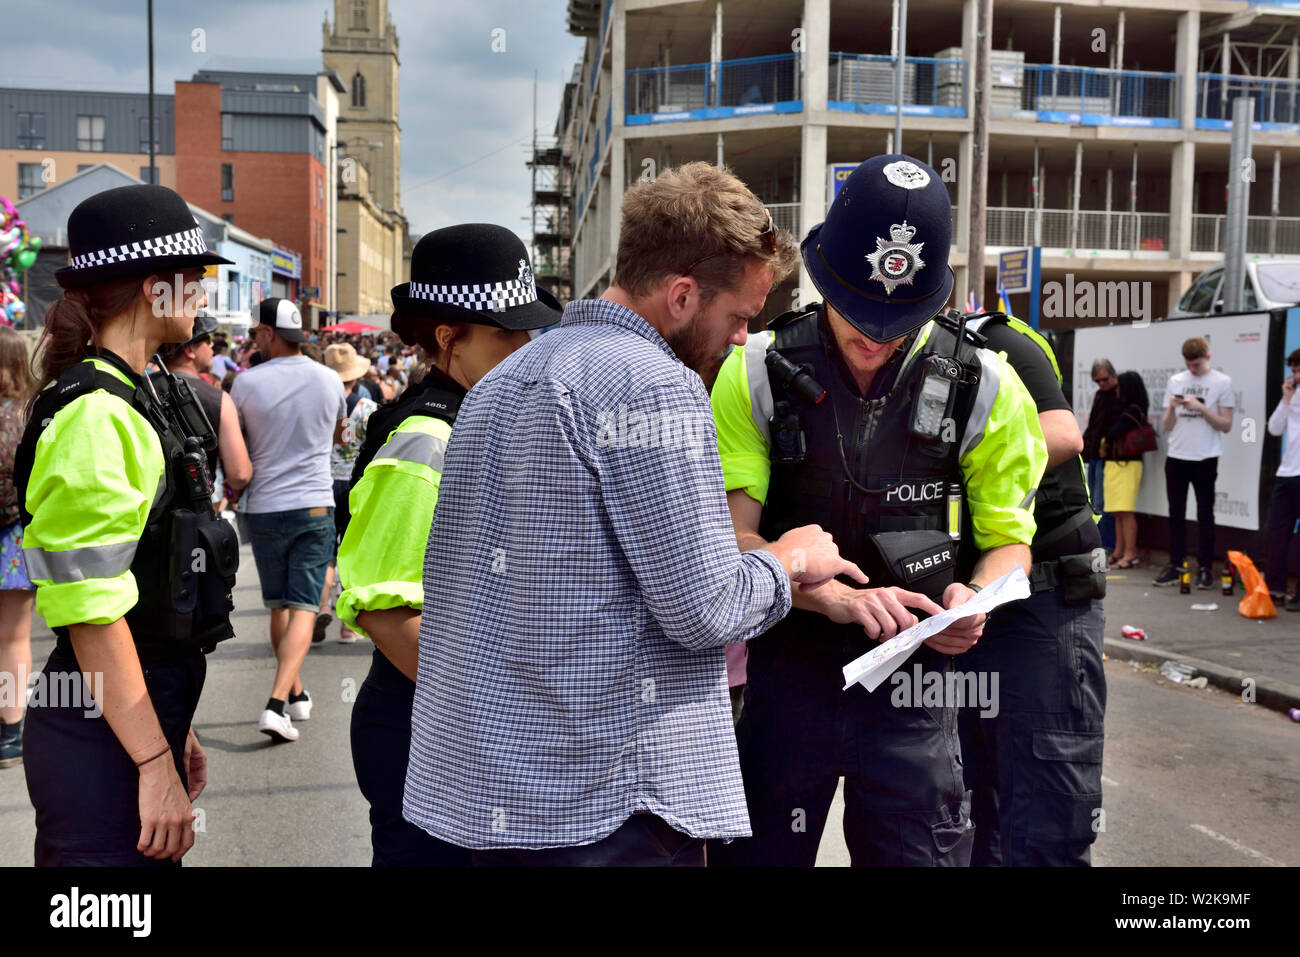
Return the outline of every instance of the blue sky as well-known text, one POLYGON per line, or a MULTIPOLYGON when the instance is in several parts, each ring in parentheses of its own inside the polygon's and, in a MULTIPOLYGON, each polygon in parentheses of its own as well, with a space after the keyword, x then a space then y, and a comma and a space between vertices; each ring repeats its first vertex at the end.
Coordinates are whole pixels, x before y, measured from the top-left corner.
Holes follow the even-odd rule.
MULTIPOLYGON (((461 221, 493 222, 511 228, 528 240, 529 173, 525 165, 532 128, 533 76, 538 78, 538 125, 544 133, 552 132, 562 87, 582 51, 582 40, 566 32, 567 0, 389 0, 390 13, 399 37, 403 205, 414 235, 461 221), (505 52, 492 52, 493 30, 504 30, 505 52)), ((31 0, 6 5, 4 57, 0 64, 0 85, 44 88, 147 91, 145 0, 31 0)), ((197 2, 154 0, 155 90, 170 94, 174 80, 187 80, 213 56, 320 60, 321 26, 327 10, 334 19, 331 0, 229 0, 197 2), (196 27, 205 30, 206 52, 193 52, 191 38, 196 27)))

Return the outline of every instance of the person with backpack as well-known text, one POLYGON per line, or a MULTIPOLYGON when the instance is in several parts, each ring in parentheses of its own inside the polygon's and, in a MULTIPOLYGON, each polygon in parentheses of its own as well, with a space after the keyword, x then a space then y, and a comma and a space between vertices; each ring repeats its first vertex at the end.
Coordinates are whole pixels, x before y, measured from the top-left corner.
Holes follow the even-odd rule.
POLYGON ((474 223, 443 228, 423 236, 412 252, 411 281, 393 288, 392 327, 406 345, 421 345, 430 359, 426 375, 372 415, 354 467, 349 503, 352 515, 338 552, 338 570, 343 591, 336 606, 342 624, 375 642, 372 666, 354 702, 351 730, 353 760, 359 786, 369 802, 374 866, 469 866, 470 851, 438 840, 401 816, 411 734, 411 715, 416 686, 419 631, 424 600, 423 565, 447 446, 460 402, 469 390, 499 362, 529 341, 529 332, 560 320, 559 304, 545 289, 535 286, 525 247, 510 229, 474 223), (485 293, 463 293, 471 287, 485 293))
POLYGON ((39 388, 13 469, 24 523, 24 559, 36 590, 35 608, 58 637, 38 686, 59 691, 29 703, 24 732, 24 769, 36 820, 35 861, 38 866, 164 866, 178 863, 195 841, 193 804, 207 781, 206 759, 191 725, 206 673, 206 654, 233 634, 230 617, 239 550, 234 528, 213 515, 203 449, 216 442, 195 398, 183 379, 174 378, 162 399, 143 373, 163 343, 187 342, 207 297, 200 282, 205 267, 231 262, 207 251, 201 228, 181 195, 158 185, 138 185, 106 190, 83 201, 70 213, 67 228, 71 264, 55 273, 65 294, 46 311, 39 388))

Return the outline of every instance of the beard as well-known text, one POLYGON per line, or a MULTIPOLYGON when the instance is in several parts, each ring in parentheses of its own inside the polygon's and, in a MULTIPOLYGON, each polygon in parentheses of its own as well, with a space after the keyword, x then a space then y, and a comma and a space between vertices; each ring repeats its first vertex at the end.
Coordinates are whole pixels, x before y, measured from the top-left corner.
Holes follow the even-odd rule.
POLYGON ((720 351, 710 342, 707 333, 701 330, 701 324, 698 319, 673 335, 664 337, 679 361, 697 373, 703 381, 707 390, 711 390, 728 351, 725 346, 720 351))

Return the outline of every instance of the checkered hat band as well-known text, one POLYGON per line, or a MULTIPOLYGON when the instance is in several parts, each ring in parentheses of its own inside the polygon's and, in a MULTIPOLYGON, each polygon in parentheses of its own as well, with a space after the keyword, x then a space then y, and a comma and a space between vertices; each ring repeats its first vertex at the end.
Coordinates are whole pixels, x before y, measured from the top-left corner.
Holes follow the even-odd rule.
POLYGON ((168 235, 95 251, 74 257, 71 262, 72 267, 79 269, 132 260, 149 259, 181 255, 196 255, 208 252, 199 225, 191 229, 168 235))
POLYGON ((497 312, 538 301, 535 283, 525 283, 517 279, 492 284, 458 285, 436 285, 414 282, 410 283, 410 297, 444 303, 475 310, 497 312))

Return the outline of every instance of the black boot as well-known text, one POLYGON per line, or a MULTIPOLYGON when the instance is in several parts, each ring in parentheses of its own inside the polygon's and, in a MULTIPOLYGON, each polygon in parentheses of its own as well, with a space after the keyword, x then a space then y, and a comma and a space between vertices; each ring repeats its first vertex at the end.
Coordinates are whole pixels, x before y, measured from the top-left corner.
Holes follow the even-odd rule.
POLYGON ((22 718, 15 724, 5 724, 0 727, 0 768, 5 768, 22 763, 22 718))

